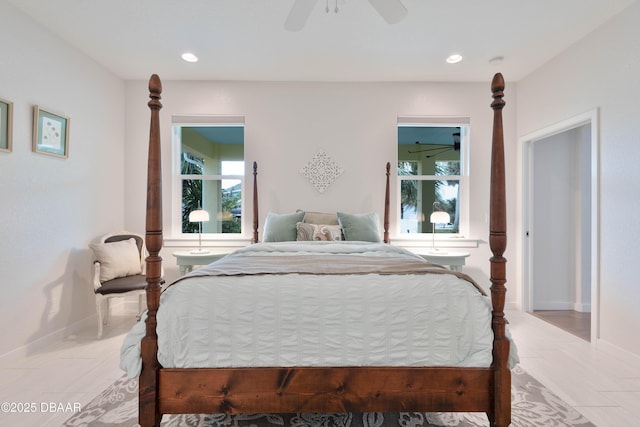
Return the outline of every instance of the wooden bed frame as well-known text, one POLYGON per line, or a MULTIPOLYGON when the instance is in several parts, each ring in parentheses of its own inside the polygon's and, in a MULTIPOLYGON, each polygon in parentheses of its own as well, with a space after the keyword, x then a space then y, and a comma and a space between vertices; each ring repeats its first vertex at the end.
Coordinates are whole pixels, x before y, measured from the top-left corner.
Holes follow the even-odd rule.
MULTIPOLYGON (((145 336, 142 340, 142 370, 139 379, 139 422, 142 427, 160 425, 162 414, 225 413, 421 412, 486 412, 492 426, 507 427, 511 420, 511 373, 508 367, 509 342, 505 335, 506 320, 504 314, 506 273, 504 253, 506 246, 506 219, 505 174, 502 119, 504 80, 501 74, 495 74, 491 86, 493 101, 490 106, 494 111, 493 126, 490 209, 490 248, 493 255, 490 260, 493 342, 493 363, 487 368, 434 367, 284 367, 262 368, 162 368, 157 360, 156 314, 159 306, 161 283, 162 259, 159 255, 163 242, 160 136, 159 119, 161 84, 158 75, 152 75, 149 82, 151 118, 149 146, 147 195, 146 244, 148 250, 146 295, 148 308, 145 336)), ((387 163, 385 196, 384 239, 388 243, 389 180, 390 167, 387 163)), ((253 240, 257 242, 257 167, 254 162, 254 221, 253 240)))

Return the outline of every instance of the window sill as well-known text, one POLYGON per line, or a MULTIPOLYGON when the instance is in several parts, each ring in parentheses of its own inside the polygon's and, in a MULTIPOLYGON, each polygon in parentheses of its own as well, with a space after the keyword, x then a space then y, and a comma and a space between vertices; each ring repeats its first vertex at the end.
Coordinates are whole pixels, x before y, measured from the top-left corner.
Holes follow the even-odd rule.
MULTIPOLYGON (((240 248, 251 244, 251 238, 243 236, 231 237, 202 237, 202 248, 240 248)), ((435 246, 442 248, 478 248, 480 240, 471 238, 454 236, 443 237, 437 236, 435 240, 435 246)), ((407 238, 409 237, 404 236, 398 237, 391 237, 391 244, 409 249, 432 248, 433 242, 431 238, 427 235, 407 238)), ((188 248, 198 246, 198 237, 179 237, 171 236, 163 238, 164 247, 169 248, 188 248)))
MULTIPOLYGON (((239 248, 251 244, 251 238, 242 235, 235 237, 202 237, 202 248, 217 248, 221 247, 226 248, 239 248)), ((184 248, 198 246, 198 239, 197 235, 194 237, 181 237, 171 236, 163 238, 164 247, 171 248, 184 248)))
MULTIPOLYGON (((461 236, 450 236, 444 237, 437 235, 435 241, 435 246, 441 248, 478 248, 480 240, 461 236)), ((433 245, 433 241, 430 235, 426 235, 422 236, 411 237, 401 236, 391 236, 390 240, 392 245, 394 245, 410 249, 431 248, 433 245)))

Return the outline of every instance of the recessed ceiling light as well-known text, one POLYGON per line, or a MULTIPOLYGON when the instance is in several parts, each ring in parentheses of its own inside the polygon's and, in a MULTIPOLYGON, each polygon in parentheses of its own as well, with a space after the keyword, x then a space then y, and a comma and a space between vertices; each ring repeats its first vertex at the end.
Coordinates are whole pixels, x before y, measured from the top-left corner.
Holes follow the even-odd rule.
POLYGON ((454 64, 460 62, 462 59, 462 55, 458 54, 451 54, 446 60, 447 63, 454 64))
POLYGON ((195 54, 188 52, 184 53, 181 56, 184 61, 193 63, 198 61, 198 57, 195 54))

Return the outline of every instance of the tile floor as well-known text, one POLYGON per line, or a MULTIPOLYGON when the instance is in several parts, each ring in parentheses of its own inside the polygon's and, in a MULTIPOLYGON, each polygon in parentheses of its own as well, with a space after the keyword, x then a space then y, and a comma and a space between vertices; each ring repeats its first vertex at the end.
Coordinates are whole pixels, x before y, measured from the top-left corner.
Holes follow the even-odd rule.
POLYGON ((0 402, 16 403, 15 410, 25 410, 24 405, 35 404, 35 413, 8 413, 3 409, 0 413, 0 426, 32 427, 58 426, 73 415, 74 406, 85 405, 125 373, 119 369, 119 349, 124 336, 135 321, 136 313, 115 312, 101 340, 96 339, 97 326, 93 326, 21 358, 0 358, 0 402))
POLYGON ((631 361, 618 358, 599 350, 594 349, 589 342, 554 326, 528 313, 516 312, 508 312, 507 316, 510 322, 510 330, 517 344, 523 368, 566 402, 584 415, 596 425, 604 427, 631 426, 640 426, 640 360, 631 361))
MULTIPOLYGON (((589 343, 567 332, 561 330, 527 313, 509 311, 507 315, 512 335, 518 346, 522 367, 597 425, 605 427, 640 425, 640 364, 622 360, 593 349, 589 343)), ((0 426, 58 426, 73 413, 50 409, 49 402, 84 405, 124 373, 118 368, 119 350, 123 337, 135 320, 135 313, 121 313, 113 315, 102 340, 95 340, 95 328, 89 328, 19 359, 0 359, 0 402, 36 403, 36 413, 0 413, 0 426)))

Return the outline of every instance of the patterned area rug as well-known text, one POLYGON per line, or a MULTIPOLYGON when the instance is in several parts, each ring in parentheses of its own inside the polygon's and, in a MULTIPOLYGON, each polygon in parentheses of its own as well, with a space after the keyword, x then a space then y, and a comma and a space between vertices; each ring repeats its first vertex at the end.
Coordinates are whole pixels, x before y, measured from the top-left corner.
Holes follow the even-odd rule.
MULTIPOLYGON (((421 413, 409 412, 403 413, 284 414, 214 415, 164 415, 161 426, 168 427, 199 426, 222 427, 392 427, 445 426, 468 427, 489 426, 489 421, 484 413, 421 413)), ((518 366, 512 372, 512 426, 517 427, 539 426, 552 427, 569 426, 596 427, 579 413, 552 393, 518 366)), ((66 422, 62 426, 124 426, 129 427, 137 425, 138 386, 136 380, 130 380, 123 376, 66 422)))

